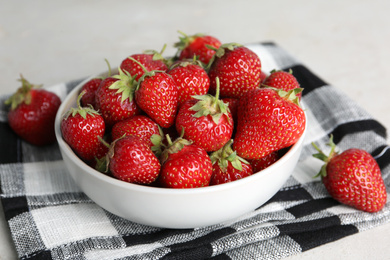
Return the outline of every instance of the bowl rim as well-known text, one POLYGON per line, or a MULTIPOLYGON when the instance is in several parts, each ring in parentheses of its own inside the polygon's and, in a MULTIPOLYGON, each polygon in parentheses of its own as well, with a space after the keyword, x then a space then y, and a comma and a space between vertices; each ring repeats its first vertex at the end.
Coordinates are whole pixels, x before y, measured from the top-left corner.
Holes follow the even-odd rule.
POLYGON ((273 174, 273 169, 278 167, 294 155, 304 141, 307 130, 308 122, 307 115, 303 105, 301 103, 306 119, 304 131, 298 141, 290 147, 286 153, 282 156, 273 164, 262 170, 244 178, 223 184, 210 186, 184 189, 180 189, 157 187, 131 183, 125 182, 100 172, 94 169, 88 165, 78 157, 64 140, 60 128, 60 123, 63 117, 66 112, 65 109, 68 105, 72 96, 77 96, 77 94, 85 83, 91 79, 105 74, 108 72, 104 72, 87 78, 81 82, 68 93, 62 102, 57 112, 55 120, 55 135, 60 148, 69 158, 73 159, 74 163, 92 177, 108 183, 111 185, 121 188, 128 189, 145 193, 150 193, 170 195, 186 195, 211 193, 232 188, 238 186, 242 186, 249 182, 251 182, 257 178, 264 178, 265 175, 273 174))

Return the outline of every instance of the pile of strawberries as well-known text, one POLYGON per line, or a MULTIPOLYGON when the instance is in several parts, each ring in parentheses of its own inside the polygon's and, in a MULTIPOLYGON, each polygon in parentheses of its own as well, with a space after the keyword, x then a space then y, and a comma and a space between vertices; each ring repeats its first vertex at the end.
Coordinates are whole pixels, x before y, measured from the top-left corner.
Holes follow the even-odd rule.
MULTIPOLYGON (((78 106, 69 110, 61 122, 61 130, 64 139, 79 157, 89 165, 104 173, 127 182, 160 187, 189 188, 220 184, 246 177, 263 169, 277 161, 284 152, 300 138, 305 128, 306 118, 299 104, 302 90, 292 72, 272 71, 268 76, 262 71, 260 58, 248 48, 234 43, 222 44, 216 37, 198 34, 190 36, 181 33, 180 41, 175 44, 178 51, 172 59, 163 58, 162 52, 148 51, 126 57, 120 65, 116 74, 101 78, 94 78, 85 83, 77 100, 78 106)), ((368 212, 377 212, 383 208, 387 200, 387 193, 379 166, 373 157, 364 150, 352 148, 340 153, 335 151, 335 145, 331 137, 329 144, 331 148, 330 155, 326 154, 313 144, 318 153, 312 155, 325 162, 318 175, 331 196, 340 202, 368 212)), ((22 87, 5 102, 9 106, 8 121, 11 128, 17 135, 33 145, 44 146, 55 142, 54 125, 55 117, 61 102, 57 95, 29 82, 21 76, 22 87)))
POLYGON ((273 71, 267 78, 261 68, 261 61, 257 54, 246 47, 236 43, 223 44, 213 36, 197 34, 190 36, 183 34, 179 42, 175 43, 178 51, 174 57, 169 59, 163 57, 162 52, 152 51, 131 55, 123 60, 118 69, 118 73, 102 78, 93 78, 83 85, 79 98, 77 108, 71 108, 65 116, 61 124, 63 138, 81 159, 97 169, 123 181, 140 184, 174 188, 190 188, 221 184, 246 177, 267 167, 279 159, 280 153, 295 143, 304 132, 306 120, 305 115, 299 103, 302 90, 292 73, 281 71, 273 71))

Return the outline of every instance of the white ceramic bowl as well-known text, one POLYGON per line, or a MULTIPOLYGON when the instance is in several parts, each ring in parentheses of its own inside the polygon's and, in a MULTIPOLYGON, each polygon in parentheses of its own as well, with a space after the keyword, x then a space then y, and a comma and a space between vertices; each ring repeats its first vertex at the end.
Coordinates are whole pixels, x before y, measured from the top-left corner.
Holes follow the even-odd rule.
POLYGON ((266 202, 280 189, 291 174, 297 163, 301 152, 305 131, 297 143, 290 148, 288 152, 275 163, 262 171, 237 181, 220 185, 190 189, 173 189, 143 186, 124 182, 103 174, 90 167, 77 157, 70 147, 63 140, 60 129, 60 122, 63 115, 70 107, 76 106, 76 100, 82 86, 87 80, 74 89, 63 102, 58 111, 55 124, 55 132, 63 159, 71 176, 79 187, 87 196, 101 207, 114 214, 129 220, 142 224, 166 228, 193 228, 216 224, 234 219, 257 208, 266 202))

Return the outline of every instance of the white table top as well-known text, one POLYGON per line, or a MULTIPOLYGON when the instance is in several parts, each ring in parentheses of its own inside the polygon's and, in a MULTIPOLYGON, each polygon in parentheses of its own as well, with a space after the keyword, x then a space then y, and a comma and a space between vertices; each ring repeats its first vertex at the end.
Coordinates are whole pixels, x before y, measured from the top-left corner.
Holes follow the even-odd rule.
MULTIPOLYGON (((201 32, 216 36, 223 42, 249 43, 263 41, 274 41, 296 57, 327 82, 343 91, 360 104, 386 127, 390 130, 390 104, 386 92, 389 88, 390 76, 388 62, 390 58, 390 17, 388 13, 390 2, 377 0, 311 1, 298 0, 292 1, 259 1, 255 0, 235 2, 226 0, 204 1, 124 1, 98 1, 50 1, 38 0, 34 1, 20 0, 10 1, 0 0, 0 94, 12 93, 20 84, 16 80, 21 73, 33 83, 49 85, 95 74, 106 70, 105 57, 116 67, 127 55, 147 49, 160 49, 166 42, 168 46, 165 54, 175 54, 172 45, 178 38, 178 30, 191 34, 201 32)), ((287 259, 329 259, 329 256, 346 259, 389 259, 390 223, 308 251, 287 259)), ((0 259, 15 259, 16 254, 0 203, 0 259)))

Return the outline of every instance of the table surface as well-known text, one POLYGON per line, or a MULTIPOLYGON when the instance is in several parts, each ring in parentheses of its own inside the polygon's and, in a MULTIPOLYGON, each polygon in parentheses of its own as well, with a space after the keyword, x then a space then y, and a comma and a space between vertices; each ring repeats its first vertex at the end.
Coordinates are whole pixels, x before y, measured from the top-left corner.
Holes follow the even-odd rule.
MULTIPOLYGON (((202 1, 131 1, 119 0, 114 2, 85 0, 52 1, 0 0, 0 94, 11 94, 19 85, 18 79, 20 73, 33 83, 49 85, 95 74, 106 70, 105 57, 109 60, 112 66, 117 66, 127 55, 149 49, 160 49, 165 43, 169 45, 164 54, 172 55, 175 51, 172 45, 178 40, 178 30, 191 34, 202 32, 216 36, 223 42, 249 43, 263 41, 274 41, 285 49, 327 82, 343 91, 362 106, 385 126, 390 129, 390 103, 386 94, 390 77, 388 62, 390 58, 390 49, 388 43, 390 39, 390 17, 388 13, 390 2, 377 0, 311 1, 298 0, 292 1, 259 1, 255 0, 235 2, 226 0, 202 1)), ((287 259, 327 259, 331 256, 337 256, 344 259, 384 259, 389 257, 390 223, 313 249, 287 259)), ((8 227, 4 219, 3 211, 0 204, 0 259, 15 259, 16 255, 8 227)))

